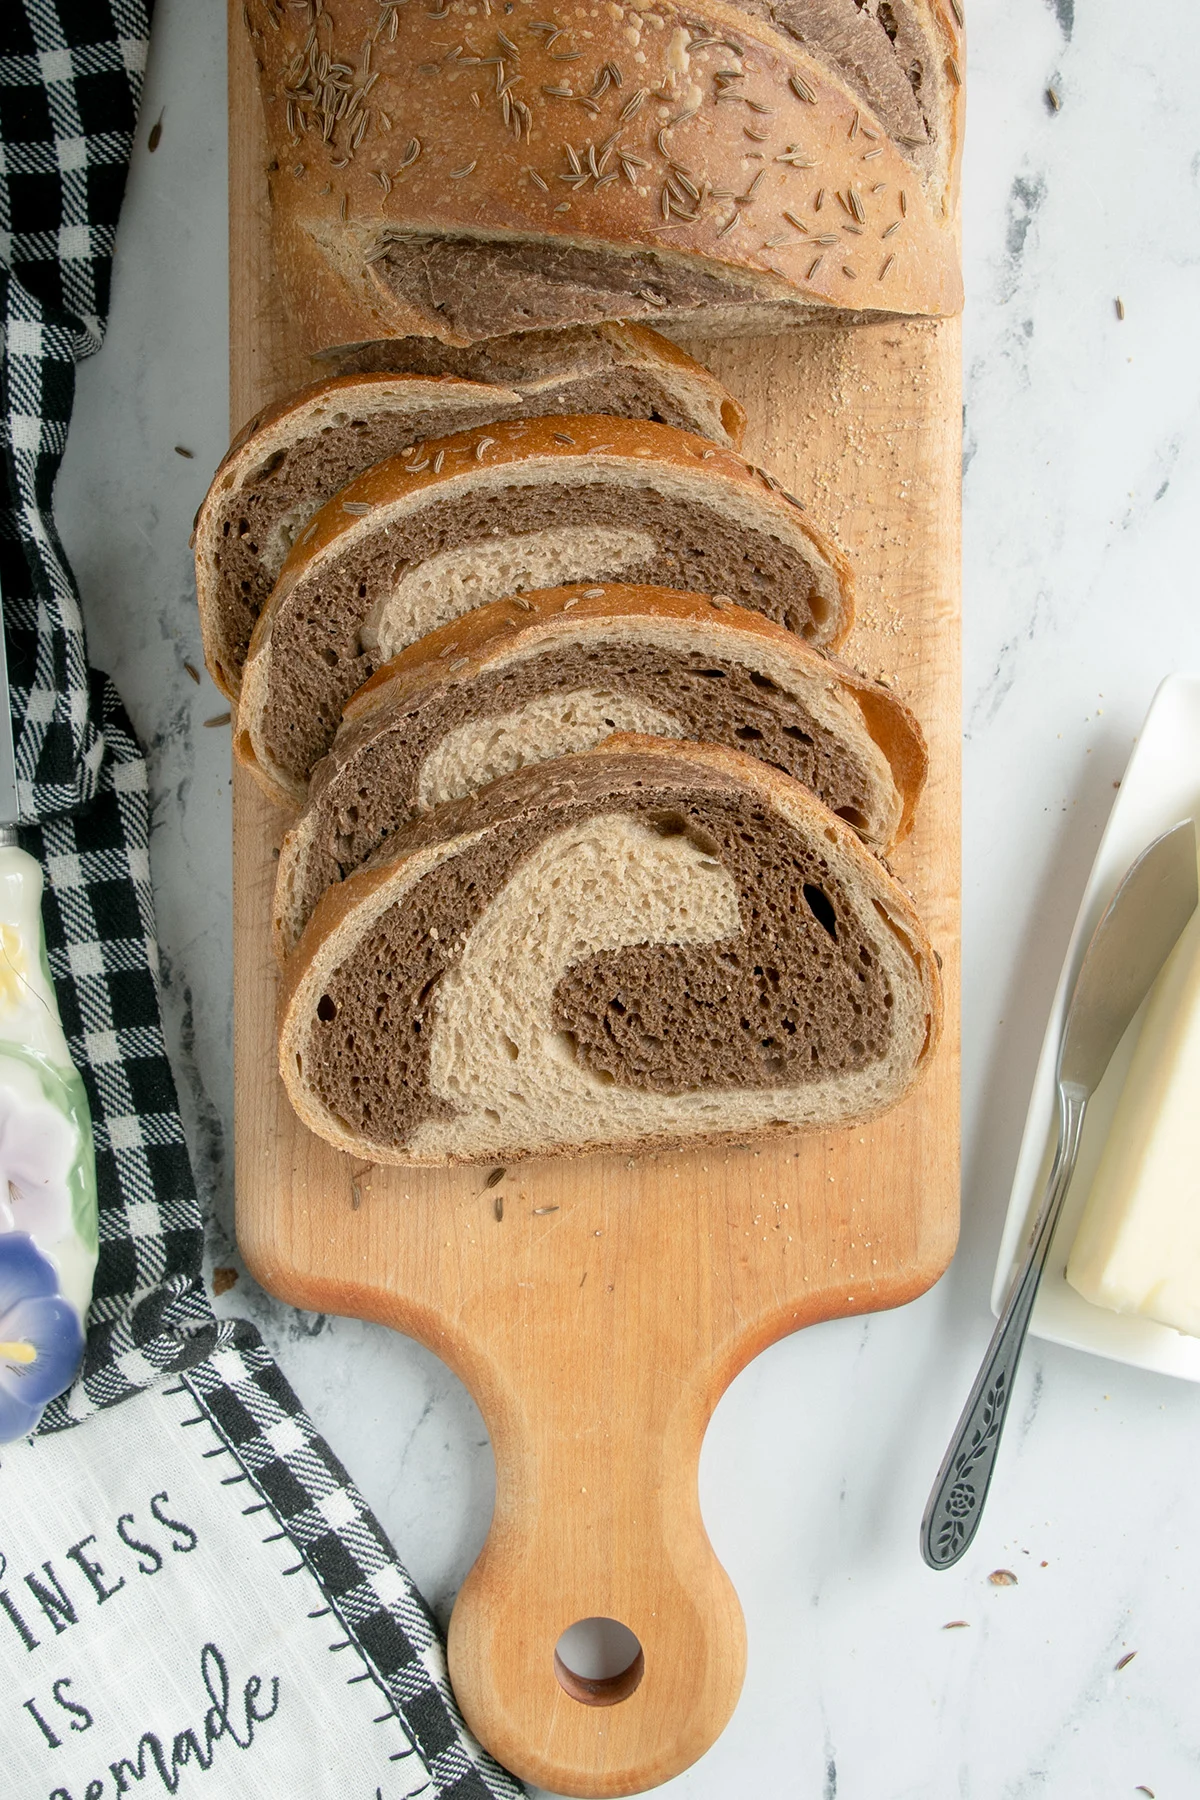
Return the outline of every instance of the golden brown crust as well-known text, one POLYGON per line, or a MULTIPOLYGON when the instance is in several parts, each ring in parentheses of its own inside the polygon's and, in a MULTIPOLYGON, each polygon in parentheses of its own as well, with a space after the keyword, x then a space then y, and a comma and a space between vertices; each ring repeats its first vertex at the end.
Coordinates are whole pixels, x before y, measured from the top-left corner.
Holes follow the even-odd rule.
MULTIPOLYGON (((956 241, 957 100, 944 174, 928 182, 844 81, 773 27, 715 0, 690 5, 654 0, 653 8, 563 0, 550 34, 528 0, 503 17, 487 17, 469 0, 450 0, 438 12, 352 0, 324 6, 314 33, 305 10, 254 0, 248 8, 273 153, 272 206, 278 262, 302 336, 311 348, 407 333, 466 343, 487 333, 451 316, 446 299, 417 303, 379 281, 371 261, 393 236, 611 248, 655 255, 663 268, 724 277, 752 329, 777 329, 789 314, 825 309, 943 315, 962 305, 956 241), (323 102, 336 94, 319 76, 323 56, 346 70, 341 118, 332 122, 323 102)), ((649 287, 625 295, 624 314, 702 321, 704 302, 673 305, 649 287)), ((937 11, 931 14, 949 49, 937 79, 958 68, 955 26, 937 11)))
MULTIPOLYGON (((881 896, 880 913, 908 951, 920 976, 927 1012, 927 1035, 905 1097, 923 1076, 940 1040, 945 1009, 935 953, 912 901, 876 857, 863 847, 853 830, 791 777, 740 752, 709 744, 690 744, 622 733, 581 755, 522 770, 463 801, 450 802, 396 833, 380 856, 322 895, 281 975, 278 1012, 280 1072, 292 1106, 303 1123, 338 1148, 358 1154, 361 1140, 332 1126, 328 1116, 311 1106, 295 1067, 297 1034, 302 1025, 295 1002, 321 971, 323 953, 346 927, 355 911, 385 892, 394 878, 436 866, 466 832, 482 830, 512 792, 525 790, 531 809, 548 787, 570 785, 573 768, 585 770, 592 759, 655 761, 702 785, 731 793, 755 789, 765 803, 825 835, 859 865, 870 887, 881 896)), ((537 1155, 571 1155, 634 1148, 623 1140, 601 1144, 540 1146, 537 1155)), ((371 1143, 371 1158, 379 1163, 406 1164, 424 1160, 371 1143)), ((689 1145, 745 1140, 744 1132, 688 1136, 689 1145)), ((635 1146, 643 1151, 679 1143, 678 1134, 656 1139, 638 1138, 635 1146)), ((449 1156, 424 1159, 437 1163, 478 1160, 449 1156)), ((519 1160, 523 1152, 505 1150, 508 1160, 519 1160)), ((846 1128, 862 1120, 845 1119, 836 1128, 846 1128)))
MULTIPOLYGON (((646 325, 633 321, 621 321, 599 328, 625 335, 638 356, 648 363, 659 362, 690 382, 702 380, 716 388, 721 386, 711 371, 679 346, 646 325)), ((734 450, 741 450, 747 421, 745 410, 734 396, 724 392, 720 401, 720 417, 734 450)))
POLYGON ((235 715, 232 745, 234 758, 253 778, 264 795, 274 805, 294 815, 305 803, 306 784, 290 780, 284 771, 264 764, 257 752, 250 729, 239 722, 240 718, 253 711, 258 700, 258 693, 253 684, 248 694, 245 679, 241 693, 236 703, 239 712, 235 715))
POLYGON ((928 750, 924 735, 915 716, 895 693, 846 666, 837 658, 829 658, 852 690, 867 730, 892 767, 897 787, 903 798, 903 809, 893 849, 911 834, 917 804, 928 776, 928 750))

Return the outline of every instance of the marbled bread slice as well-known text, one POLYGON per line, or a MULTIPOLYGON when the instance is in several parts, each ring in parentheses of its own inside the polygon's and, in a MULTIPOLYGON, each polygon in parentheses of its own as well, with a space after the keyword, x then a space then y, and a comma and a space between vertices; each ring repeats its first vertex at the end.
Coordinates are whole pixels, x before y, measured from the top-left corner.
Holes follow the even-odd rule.
POLYGON ((885 851, 909 831, 928 763, 922 733, 912 714, 891 691, 819 653, 760 614, 702 596, 618 584, 542 591, 479 609, 422 639, 377 673, 348 704, 334 747, 313 772, 307 806, 281 846, 274 906, 275 950, 285 959, 325 888, 344 879, 414 814, 469 793, 519 767, 591 748, 618 731, 700 740, 742 749, 804 782, 875 849, 885 851))
POLYGON ((267 791, 284 804, 302 805, 311 768, 332 744, 347 699, 377 668, 434 628, 516 590, 620 579, 723 595, 775 619, 821 648, 838 645, 852 624, 851 580, 847 561, 810 523, 804 507, 742 458, 698 436, 651 422, 588 416, 514 421, 424 444, 417 453, 378 464, 336 495, 311 521, 292 550, 257 626, 245 668, 235 745, 267 791))
POLYGON ((645 327, 614 324, 495 340, 464 353, 433 340, 407 339, 366 347, 333 377, 308 386, 256 415, 235 437, 198 512, 193 540, 197 592, 206 660, 214 679, 228 696, 236 697, 253 627, 292 544, 317 508, 369 466, 422 441, 502 419, 585 412, 658 420, 737 447, 744 427, 743 411, 714 377, 677 347, 645 327))
POLYGON ((902 1099, 922 1072, 940 1035, 941 995, 935 957, 910 901, 851 829, 790 777, 726 748, 626 736, 582 755, 524 769, 407 825, 370 864, 324 894, 284 972, 279 1043, 281 1076, 300 1119, 335 1146, 376 1162, 437 1164, 605 1149, 647 1149, 685 1140, 833 1128, 863 1121, 902 1099))
POLYGON ((321 350, 312 361, 327 364, 329 374, 403 373, 449 377, 517 389, 524 403, 520 416, 593 413, 649 419, 696 432, 735 449, 740 448, 745 430, 744 409, 705 366, 647 325, 628 322, 511 333, 459 347, 426 337, 391 338, 321 350))

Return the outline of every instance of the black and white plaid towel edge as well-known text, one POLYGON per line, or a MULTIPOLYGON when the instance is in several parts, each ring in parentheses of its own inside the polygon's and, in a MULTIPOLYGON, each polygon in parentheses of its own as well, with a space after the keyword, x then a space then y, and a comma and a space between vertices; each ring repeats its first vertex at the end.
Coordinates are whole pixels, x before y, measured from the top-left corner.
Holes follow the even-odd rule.
POLYGON ((73 405, 75 363, 100 347, 107 310, 113 246, 145 67, 150 16, 145 0, 10 0, 0 15, 0 454, 0 562, 24 846, 45 870, 44 925, 63 1025, 92 1106, 100 1205, 100 1257, 83 1370, 71 1390, 47 1409, 39 1431, 59 1433, 173 1375, 182 1378, 261 1491, 288 1495, 287 1529, 404 1716, 438 1795, 449 1800, 513 1800, 523 1791, 469 1737, 453 1699, 436 1625, 373 1516, 249 1324, 216 1321, 201 1282, 202 1224, 159 1013, 146 765, 112 682, 89 669, 80 600, 54 525, 51 503, 73 405), (275 1447, 282 1422, 291 1420, 296 1448, 282 1456, 275 1447), (337 1528, 328 1523, 333 1493, 342 1496, 337 1528))

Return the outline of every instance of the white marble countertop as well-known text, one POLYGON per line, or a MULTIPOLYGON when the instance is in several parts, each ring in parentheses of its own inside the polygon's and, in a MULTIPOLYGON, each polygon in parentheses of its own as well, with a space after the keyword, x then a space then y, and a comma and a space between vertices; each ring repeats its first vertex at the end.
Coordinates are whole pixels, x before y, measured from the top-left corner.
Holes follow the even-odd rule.
MULTIPOLYGON (((1059 962, 1116 783, 1157 681, 1172 668, 1200 669, 1196 523, 1200 516, 1200 120, 1189 0, 1133 7, 1119 0, 971 0, 966 166, 964 1217, 959 1256, 936 1289, 901 1312, 826 1324, 776 1346, 742 1374, 720 1404, 705 1445, 700 1484, 707 1528, 744 1604, 750 1643, 747 1683, 734 1719, 712 1752, 668 1789, 688 1800, 794 1795, 799 1800, 1092 1800, 1151 1790, 1162 1800, 1200 1793, 1199 1532, 1200 1388, 1031 1340, 988 1510, 971 1554, 950 1574, 921 1565, 916 1530, 928 1488, 992 1325, 986 1300, 1030 1083, 1059 962), (1015 1588, 988 1584, 998 1566, 1016 1572, 1015 1588)), ((113 674, 151 755, 153 852, 168 1029, 215 1264, 232 1266, 229 733, 203 726, 225 703, 181 668, 201 661, 187 539, 191 517, 228 438, 223 4, 158 0, 147 96, 119 240, 109 341, 81 373, 57 516, 83 592, 94 660, 113 674), (163 110, 162 144, 148 155, 147 129, 163 110)), ((485 1429, 467 1393, 429 1353, 384 1329, 297 1313, 267 1298, 244 1273, 219 1308, 252 1317, 370 1501, 443 1622, 489 1523, 493 1477, 485 1429)))

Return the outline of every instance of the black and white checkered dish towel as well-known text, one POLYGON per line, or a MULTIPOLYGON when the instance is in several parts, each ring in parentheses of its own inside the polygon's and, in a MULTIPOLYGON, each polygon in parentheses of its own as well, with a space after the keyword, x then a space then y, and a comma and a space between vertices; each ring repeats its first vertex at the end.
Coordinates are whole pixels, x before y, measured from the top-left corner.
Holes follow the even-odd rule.
MULTIPOLYGON (((2 0, 0 14, 0 557, 24 847, 41 861, 46 877, 43 921, 63 1025, 92 1106, 99 1196, 100 1253, 83 1370, 71 1390, 50 1406, 20 1468, 49 1466, 54 1436, 85 1423, 79 1444, 101 1459, 106 1410, 131 1400, 119 1417, 126 1432, 138 1410, 180 1395, 215 1441, 204 1457, 230 1457, 220 1487, 235 1487, 239 1515, 278 1527, 261 1541, 290 1540, 303 1561, 279 1572, 313 1580, 325 1602, 306 1618, 334 1617, 347 1636, 327 1650, 351 1648, 386 1702, 409 1748, 389 1759, 399 1768, 415 1754, 428 1778, 402 1790, 473 1800, 522 1792, 467 1735, 447 1684, 444 1653, 431 1617, 347 1474, 318 1435, 250 1325, 216 1321, 201 1282, 202 1223, 161 1027, 148 844, 147 768, 113 684, 89 668, 80 602, 54 526, 50 502, 73 405, 75 363, 100 348, 108 302, 112 251, 148 46, 146 0, 2 0)), ((0 1628, 0 1652, 36 1657, 41 1643, 28 1596, 44 1608, 45 1579, 17 1587, 21 1548, 4 1537, 5 1506, 0 1503, 0 1628)), ((57 1739, 51 1712, 29 1701, 30 1733, 53 1763, 57 1739)), ((138 1569, 184 1567, 143 1546, 138 1569)), ((54 1644, 68 1614, 53 1611, 54 1644)), ((0 1461, 0 1495, 11 1458, 0 1461)))

